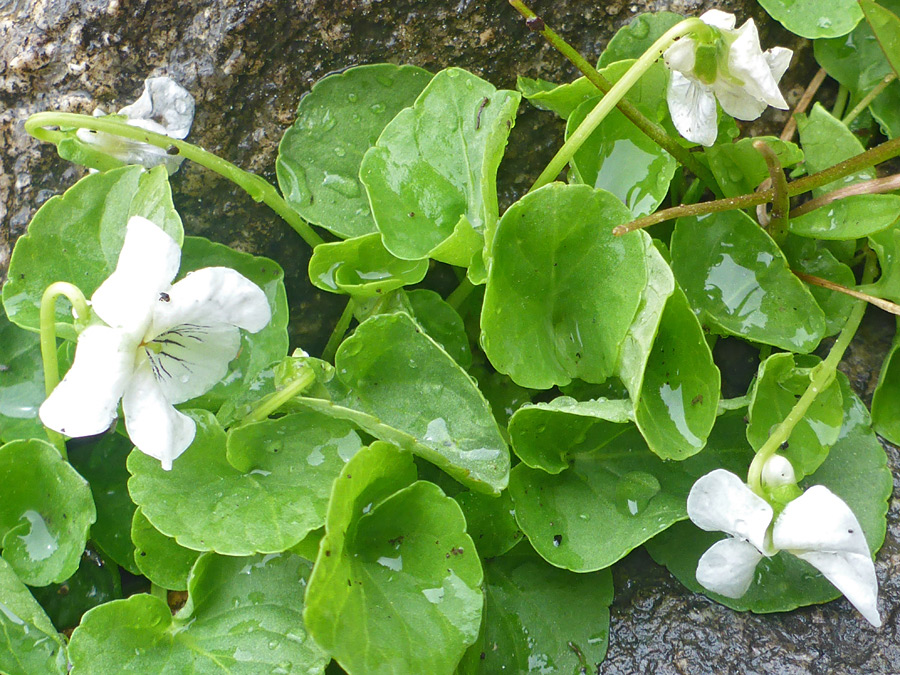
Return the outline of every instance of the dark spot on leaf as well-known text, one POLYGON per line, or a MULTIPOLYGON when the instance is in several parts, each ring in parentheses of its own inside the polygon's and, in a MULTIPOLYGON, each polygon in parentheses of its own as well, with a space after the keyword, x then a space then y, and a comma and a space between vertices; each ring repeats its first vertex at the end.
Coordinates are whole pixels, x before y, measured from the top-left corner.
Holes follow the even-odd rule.
POLYGON ((350 579, 347 580, 348 586, 352 587, 352 583, 350 579))
POLYGON ((397 547, 402 543, 404 539, 404 535, 399 535, 398 537, 391 539, 389 539, 389 544, 393 545, 393 546, 397 547))
POLYGON ((166 151, 167 154, 172 156, 177 155, 181 152, 180 151, 176 146, 169 146, 166 151))
POLYGON ((415 212, 410 211, 408 215, 410 218, 415 217, 415 212))
POLYGON ((141 550, 140 555, 141 557, 145 557, 146 556, 146 552, 142 551, 141 550))
POLYGON ((703 402, 703 394, 699 394, 693 398, 691 402, 691 405, 695 405, 700 404, 703 402))
POLYGON ((781 442, 780 449, 784 450, 788 448, 789 446, 789 445, 788 441, 781 442))
POLYGON ((480 654, 480 660, 485 660, 486 658, 486 653, 482 651, 480 654))
POLYGON ((331 553, 330 549, 325 551, 325 556, 328 557, 330 557, 331 553))
POLYGON ((561 545, 562 541, 562 536, 561 534, 557 534, 553 536, 553 544, 555 547, 559 547, 561 545))
POLYGON ((68 595, 69 591, 69 588, 67 584, 64 584, 59 587, 58 592, 57 590, 58 595, 64 596, 68 595))

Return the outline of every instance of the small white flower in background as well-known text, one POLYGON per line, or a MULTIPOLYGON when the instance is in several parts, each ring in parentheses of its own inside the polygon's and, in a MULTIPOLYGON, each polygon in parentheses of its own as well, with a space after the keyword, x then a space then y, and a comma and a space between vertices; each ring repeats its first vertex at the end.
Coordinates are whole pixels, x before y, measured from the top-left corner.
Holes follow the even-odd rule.
POLYGON ((735 31, 735 15, 711 9, 698 18, 718 31, 719 37, 714 44, 701 45, 692 37, 681 38, 664 53, 665 64, 672 70, 667 92, 669 110, 676 129, 689 141, 709 146, 715 142, 717 134, 716 111, 716 97, 726 113, 740 120, 756 120, 769 105, 781 109, 789 109, 778 87, 779 82, 790 63, 792 53, 790 49, 775 47, 763 52, 760 47, 757 29, 751 18, 735 31))
MULTIPOLYGON (((127 124, 178 139, 184 139, 190 131, 194 117, 195 103, 191 93, 169 77, 155 77, 145 80, 143 93, 137 101, 120 109, 118 114, 127 116, 127 124)), ((170 155, 162 148, 110 134, 79 128, 76 133, 79 139, 100 151, 128 164, 139 164, 149 168, 164 164, 170 175, 176 172, 184 158, 177 155, 170 155)), ((95 116, 102 115, 99 110, 95 110, 95 116)))
MULTIPOLYGON (((698 561, 696 580, 710 591, 735 599, 744 595, 752 583, 756 567, 764 556, 771 557, 779 551, 785 551, 813 565, 841 592, 873 626, 882 625, 877 609, 877 580, 868 544, 857 519, 845 502, 821 485, 811 487, 787 505, 772 525, 773 509, 765 500, 756 494, 737 475, 720 468, 697 480, 688 496, 687 509, 690 519, 703 530, 724 532, 731 536, 712 545, 698 561)), ((779 464, 769 473, 774 477, 782 473, 783 465, 779 464)))
POLYGON ((229 362, 237 356, 241 343, 240 328, 256 333, 268 324, 272 314, 263 290, 230 267, 201 268, 172 285, 180 265, 181 252, 176 241, 152 222, 136 215, 130 219, 116 269, 92 295, 91 304, 96 315, 108 325, 91 325, 79 335, 74 362, 70 370, 40 408, 40 417, 45 426, 72 437, 90 436, 107 430, 115 418, 121 398, 126 429, 132 442, 141 451, 160 460, 164 469, 171 469, 173 461, 190 446, 195 434, 195 422, 172 406, 207 392, 227 374, 229 362))

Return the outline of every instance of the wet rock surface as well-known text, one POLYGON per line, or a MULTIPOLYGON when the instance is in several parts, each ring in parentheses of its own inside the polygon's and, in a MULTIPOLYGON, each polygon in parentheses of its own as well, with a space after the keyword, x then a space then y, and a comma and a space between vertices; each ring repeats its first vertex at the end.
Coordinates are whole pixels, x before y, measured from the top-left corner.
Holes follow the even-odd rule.
MULTIPOLYGON (((529 31, 505 1, 435 0, 0 0, 0 281, 13 244, 41 204, 76 181, 85 171, 60 160, 51 146, 40 144, 25 133, 22 124, 29 114, 47 109, 90 114, 97 105, 110 112, 138 98, 146 76, 166 74, 176 79, 196 97, 197 113, 189 140, 275 182, 274 163, 281 134, 291 124, 299 98, 325 73, 352 65, 384 61, 415 64, 436 71, 447 65, 463 66, 501 87, 514 87, 516 74, 561 81, 574 76, 574 69, 529 31)), ((897 612, 900 605, 900 501, 891 503, 887 541, 875 564, 881 586, 883 628, 876 632, 843 600, 782 615, 741 615, 686 590, 640 550, 614 567, 616 590, 609 654, 599 673, 900 673, 897 612)), ((172 179, 174 197, 188 233, 202 235, 242 250, 275 258, 285 269, 292 311, 291 342, 315 354, 321 349, 344 304, 341 298, 316 292, 305 279, 309 252, 300 238, 264 205, 256 204, 235 185, 188 162, 172 179)), ((667 9, 693 15, 714 5, 693 0, 591 3, 535 0, 533 8, 585 55, 596 56, 614 31, 640 11, 667 9)), ((560 142, 562 127, 552 116, 523 106, 501 169, 501 203, 508 204, 524 192, 560 142)), ((809 48, 765 18, 755 1, 713 3, 759 23, 764 46, 783 44, 799 51, 784 88, 789 102, 796 101, 815 68, 809 48)), ((845 364, 857 391, 869 398, 894 323, 877 318, 867 321, 845 364)), ((771 109, 761 123, 777 126, 786 116, 771 109)), ((900 451, 888 447, 892 467, 900 468, 900 451)))

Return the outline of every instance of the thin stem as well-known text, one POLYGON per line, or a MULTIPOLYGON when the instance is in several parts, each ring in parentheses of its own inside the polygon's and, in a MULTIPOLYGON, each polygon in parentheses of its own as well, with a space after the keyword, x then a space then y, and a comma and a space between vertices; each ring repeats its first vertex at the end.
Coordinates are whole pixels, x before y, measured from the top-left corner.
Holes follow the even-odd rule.
POLYGON ((453 309, 458 310, 461 304, 465 301, 475 288, 475 285, 465 276, 455 290, 447 297, 446 301, 453 309))
POLYGON ((792 210, 789 214, 790 218, 795 218, 827 205, 835 201, 851 196, 885 193, 900 189, 900 174, 893 175, 864 181, 843 187, 812 199, 792 210))
POLYGON ((266 420, 272 414, 293 398, 303 393, 316 379, 315 371, 307 367, 298 376, 273 395, 264 399, 248 414, 241 419, 240 424, 242 425, 266 420))
POLYGON ((849 97, 849 90, 843 85, 841 85, 838 90, 835 102, 831 114, 837 119, 841 119, 849 97))
MULTIPOLYGON (((765 498, 761 480, 762 470, 765 464, 777 451, 783 443, 787 441, 796 425, 800 422, 818 395, 830 385, 835 375, 836 369, 859 326, 866 308, 866 302, 859 301, 853 307, 846 323, 824 361, 815 368, 809 385, 788 415, 778 426, 757 452, 749 468, 747 484, 755 492, 765 498)), ((870 256, 863 275, 863 283, 868 283, 874 276, 874 258, 870 256)))
POLYGON ((167 589, 163 587, 151 582, 150 590, 150 594, 166 603, 168 607, 168 593, 167 589))
POLYGON ((826 279, 807 274, 792 269, 795 276, 808 283, 814 285, 834 291, 839 292, 866 302, 875 306, 889 313, 900 315, 900 305, 887 300, 846 287, 826 279))
POLYGON ((336 351, 348 329, 353 317, 355 304, 351 297, 347 303, 322 353, 322 359, 329 362, 333 361, 336 351))
POLYGON ((874 99, 893 81, 898 77, 893 71, 886 76, 865 96, 857 104, 844 118, 842 122, 849 127, 850 123, 867 107, 871 104, 874 99))
POLYGON ((780 162, 775 152, 765 141, 758 140, 753 142, 753 146, 765 159, 773 192, 772 209, 766 229, 775 242, 780 244, 784 239, 787 233, 788 223, 788 213, 790 209, 787 180, 780 162))
MULTIPOLYGON (((692 153, 667 134, 664 128, 647 118, 636 106, 626 99, 622 99, 615 105, 639 130, 665 150, 704 182, 718 197, 722 196, 721 191, 711 172, 695 158, 692 153)), ((613 86, 596 68, 558 34, 546 25, 542 19, 520 0, 509 0, 510 4, 524 17, 529 28, 539 33, 564 56, 596 87, 604 94, 608 93, 613 86)))
POLYGON ((780 140, 787 142, 791 141, 797 128, 797 123, 795 115, 803 113, 807 110, 814 97, 827 75, 826 71, 822 68, 820 68, 810 82, 797 104, 790 118, 781 133, 780 140))
MULTIPOLYGON (((770 188, 755 193, 708 202, 680 206, 662 210, 613 229, 614 235, 620 235, 668 220, 685 216, 696 216, 736 209, 748 208, 772 201, 774 197, 774 189, 770 188)), ((837 164, 829 168, 789 183, 787 187, 789 196, 795 196, 824 185, 868 167, 881 163, 900 154, 900 138, 895 138, 837 164)))
POLYGON ((78 114, 57 112, 43 112, 32 115, 25 123, 25 130, 37 139, 55 144, 67 136, 63 133, 45 127, 73 127, 90 129, 153 145, 168 150, 173 148, 181 155, 227 178, 245 190, 255 201, 265 203, 279 215, 313 248, 324 242, 322 238, 290 207, 274 186, 259 176, 243 170, 223 159, 192 144, 115 120, 78 114))
POLYGON ((708 26, 697 18, 691 18, 678 23, 659 38, 653 44, 608 91, 567 140, 534 183, 531 192, 553 181, 572 158, 577 151, 607 115, 638 80, 663 53, 671 45, 680 37, 701 30, 710 30, 708 26))

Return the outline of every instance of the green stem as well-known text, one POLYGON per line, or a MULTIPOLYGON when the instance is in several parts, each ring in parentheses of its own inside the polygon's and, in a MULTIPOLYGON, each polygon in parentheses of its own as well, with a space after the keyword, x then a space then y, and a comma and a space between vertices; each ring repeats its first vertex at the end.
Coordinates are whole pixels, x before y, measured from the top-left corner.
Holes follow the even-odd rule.
POLYGON ((900 189, 900 173, 892 175, 851 184, 814 198, 804 203, 790 212, 790 218, 794 218, 827 205, 833 202, 850 196, 880 194, 900 189))
MULTIPOLYGON (((772 201, 775 196, 774 187, 755 193, 697 204, 689 204, 662 210, 613 229, 613 234, 620 235, 667 220, 687 216, 696 216, 736 209, 749 208, 772 201)), ((795 196, 828 184, 860 170, 888 160, 900 154, 900 136, 839 163, 829 168, 787 184, 787 196, 795 196)))
MULTIPOLYGON (((721 191, 711 172, 695 158, 692 153, 667 134, 664 128, 648 118, 630 101, 623 99, 616 106, 639 130, 665 150, 704 182, 709 189, 718 197, 722 196, 721 191)), ((509 0, 510 4, 525 18, 528 26, 540 34, 565 57, 598 89, 606 95, 613 86, 600 72, 558 34, 550 28, 521 0, 509 0)))
POLYGON ((150 594, 166 603, 168 607, 168 593, 167 589, 163 587, 151 582, 150 590, 150 594))
POLYGON ((475 285, 465 276, 455 290, 448 295, 446 301, 453 309, 458 311, 460 306, 469 296, 475 288, 475 285))
POLYGON ((893 81, 898 77, 893 71, 886 76, 867 94, 859 102, 843 119, 842 122, 849 127, 850 123, 867 107, 871 104, 874 99, 893 81))
POLYGON ((847 102, 849 97, 849 91, 846 86, 841 85, 838 90, 838 91, 831 115, 837 119, 840 119, 843 114, 847 102))
POLYGON ((333 361, 336 351, 348 329, 354 314, 355 303, 351 297, 347 303, 322 353, 322 359, 329 362, 333 361))
POLYGON ((651 46, 608 91, 567 140, 534 183, 531 192, 553 181, 572 158, 576 152, 608 114, 639 79, 678 38, 700 30, 710 30, 710 28, 698 18, 689 18, 675 25, 654 42, 651 46))
POLYGON ((786 237, 788 228, 788 215, 790 208, 790 199, 788 193, 788 184, 781 164, 775 152, 765 141, 759 140, 753 142, 753 147, 762 155, 765 160, 774 192, 772 201, 773 205, 766 228, 773 240, 780 245, 786 237))
POLYGON ((315 373, 312 369, 307 367, 294 379, 273 395, 263 400, 249 413, 241 419, 240 425, 263 421, 289 401, 304 392, 316 379, 315 373))
POLYGON ((32 115, 25 123, 25 130, 37 139, 55 144, 67 137, 65 133, 45 127, 69 127, 84 128, 119 136, 165 149, 176 148, 179 154, 227 178, 245 190, 255 201, 265 203, 279 215, 313 248, 323 242, 322 238, 290 207, 274 186, 255 174, 245 171, 225 160, 192 144, 115 120, 78 114, 57 112, 43 112, 32 115))
MULTIPOLYGON (((867 305, 865 301, 857 301, 851 311, 846 323, 825 359, 814 369, 810 384, 788 415, 777 427, 757 452, 749 468, 747 484, 755 493, 765 498, 761 478, 762 470, 765 464, 778 450, 783 443, 787 441, 796 425, 800 422, 818 395, 830 385, 834 378, 837 367, 859 326, 867 305)), ((863 276, 862 284, 869 283, 874 276, 874 257, 870 255, 863 276)))

